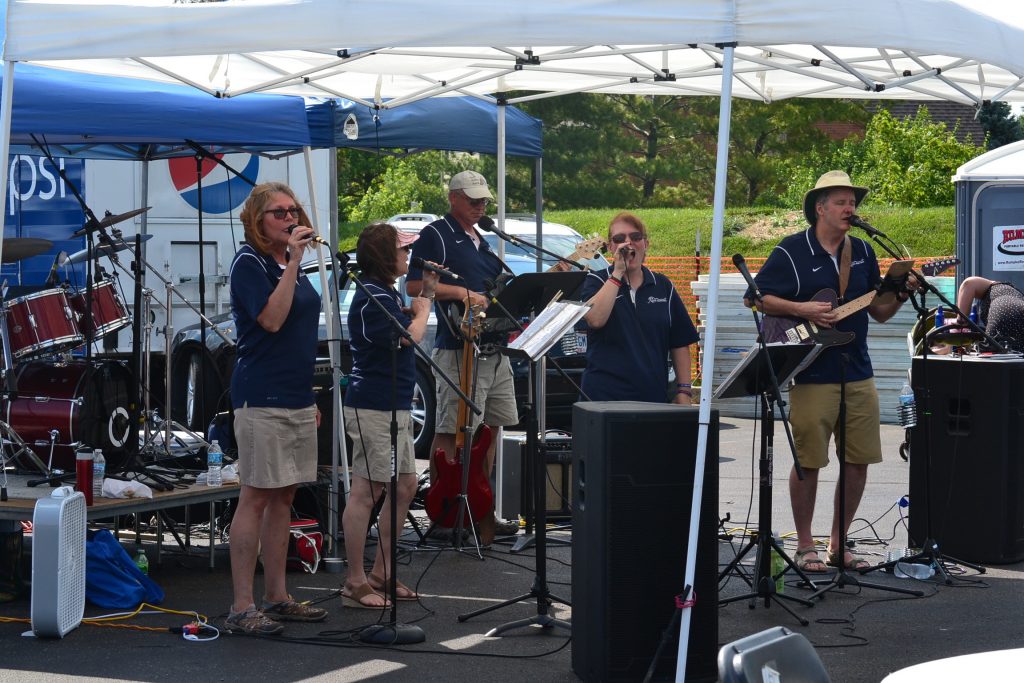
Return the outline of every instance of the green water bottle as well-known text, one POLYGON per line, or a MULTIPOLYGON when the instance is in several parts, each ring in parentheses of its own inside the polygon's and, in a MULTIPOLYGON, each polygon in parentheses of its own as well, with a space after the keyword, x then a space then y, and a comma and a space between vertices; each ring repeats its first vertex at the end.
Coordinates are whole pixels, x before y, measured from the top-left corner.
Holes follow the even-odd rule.
POLYGON ((149 565, 147 556, 141 546, 135 559, 135 564, 143 574, 148 575, 149 565))
MULTIPOLYGON (((781 554, 773 546, 771 550, 771 573, 775 581, 776 593, 780 594, 784 592, 784 576, 787 566, 781 554)), ((780 546, 783 544, 780 536, 776 535, 775 538, 776 543, 780 546)))

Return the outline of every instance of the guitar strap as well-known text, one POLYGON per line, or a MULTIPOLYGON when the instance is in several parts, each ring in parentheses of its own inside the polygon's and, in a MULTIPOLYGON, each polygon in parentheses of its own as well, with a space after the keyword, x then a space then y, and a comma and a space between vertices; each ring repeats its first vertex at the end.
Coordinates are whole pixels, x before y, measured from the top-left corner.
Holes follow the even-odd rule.
POLYGON ((850 273, 852 257, 852 252, 851 241, 848 235, 845 234, 840 258, 839 281, 839 301, 845 301, 845 293, 848 284, 850 273))

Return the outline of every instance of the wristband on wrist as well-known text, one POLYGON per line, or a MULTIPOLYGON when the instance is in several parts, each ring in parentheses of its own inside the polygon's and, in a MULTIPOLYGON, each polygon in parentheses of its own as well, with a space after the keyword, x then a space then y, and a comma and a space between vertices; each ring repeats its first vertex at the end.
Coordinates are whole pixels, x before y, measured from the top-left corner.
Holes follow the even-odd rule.
POLYGON ((677 388, 691 388, 693 384, 689 383, 677 383, 677 388))
POLYGON ((611 274, 608 278, 608 282, 611 282, 616 285, 616 286, 621 288, 623 286, 623 282, 619 279, 616 277, 612 275, 611 274))
POLYGON ((677 394, 681 394, 686 395, 692 398, 693 394, 692 395, 692 390, 688 388, 683 388, 681 387, 677 389, 677 394))

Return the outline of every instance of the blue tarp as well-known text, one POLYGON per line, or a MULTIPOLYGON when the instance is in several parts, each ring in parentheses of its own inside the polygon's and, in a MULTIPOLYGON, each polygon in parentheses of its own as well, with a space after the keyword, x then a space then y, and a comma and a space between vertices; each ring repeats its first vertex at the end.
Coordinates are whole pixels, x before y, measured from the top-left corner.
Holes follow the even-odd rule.
MULTIPOLYGON (((491 154, 497 154, 497 111, 500 105, 492 104, 473 97, 437 97, 402 105, 393 109, 374 109, 346 100, 334 101, 333 124, 333 144, 338 147, 369 150, 384 149, 464 151, 491 154), (351 126, 350 117, 354 117, 358 127, 351 126)), ((509 105, 506 109, 506 153, 513 156, 542 157, 542 122, 509 105)), ((315 146, 332 144, 318 137, 323 132, 322 121, 311 118, 315 146)))
POLYGON ((173 156, 190 156, 195 153, 183 141, 192 140, 206 147, 243 147, 250 151, 295 150, 312 143, 306 119, 306 105, 302 98, 280 95, 253 94, 231 99, 219 99, 193 88, 136 79, 96 76, 18 64, 16 68, 11 134, 11 153, 37 153, 31 135, 49 144, 54 155, 104 159, 149 159, 173 156))

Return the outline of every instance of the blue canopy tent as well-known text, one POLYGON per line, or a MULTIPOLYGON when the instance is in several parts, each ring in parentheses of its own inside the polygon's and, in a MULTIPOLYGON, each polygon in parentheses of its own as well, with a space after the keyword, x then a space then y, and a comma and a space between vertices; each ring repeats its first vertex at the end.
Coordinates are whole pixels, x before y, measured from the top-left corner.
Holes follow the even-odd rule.
POLYGON ((320 137, 325 131, 325 110, 311 111, 309 117, 313 146, 332 146, 373 151, 381 149, 466 151, 494 155, 499 154, 499 116, 504 108, 505 153, 514 156, 537 158, 542 156, 542 122, 514 107, 505 107, 473 97, 444 97, 420 100, 392 108, 385 101, 378 110, 347 100, 329 100, 331 119, 330 143, 320 137))

